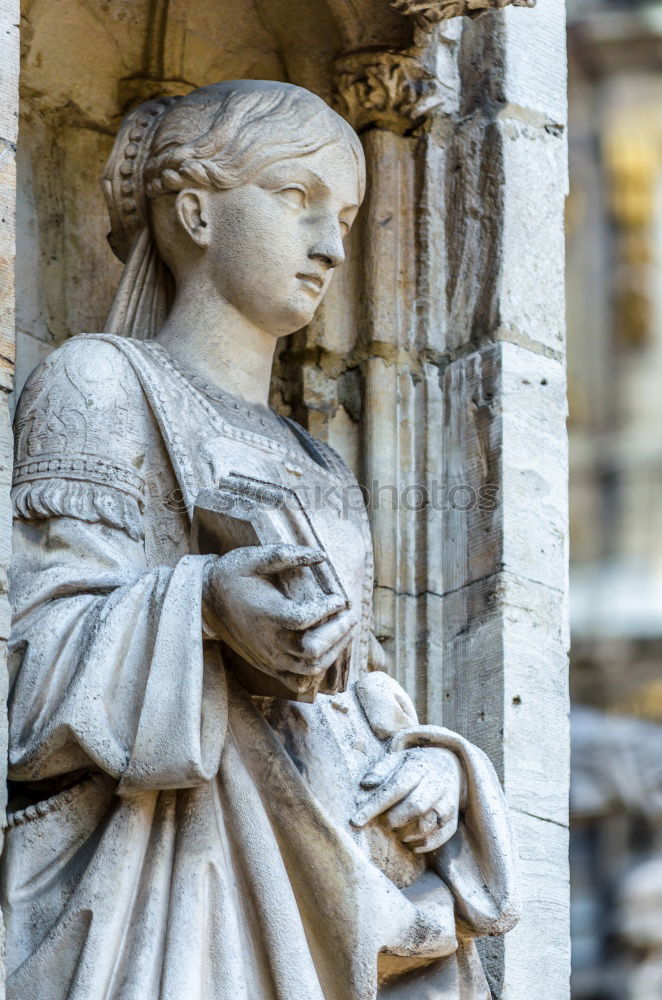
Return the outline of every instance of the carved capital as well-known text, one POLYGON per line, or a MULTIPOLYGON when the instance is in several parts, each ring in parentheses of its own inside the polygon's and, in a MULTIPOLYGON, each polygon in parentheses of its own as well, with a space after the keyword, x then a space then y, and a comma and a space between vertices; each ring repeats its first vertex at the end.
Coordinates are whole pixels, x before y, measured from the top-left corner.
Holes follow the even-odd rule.
POLYGON ((389 0, 391 6, 401 13, 407 15, 416 15, 429 23, 440 22, 461 15, 475 17, 489 10, 502 8, 510 5, 526 7, 531 7, 535 5, 535 0, 389 0))
POLYGON ((352 53, 337 60, 336 105, 340 113, 359 131, 372 125, 400 133, 404 133, 423 123, 429 112, 441 102, 438 82, 432 72, 415 56, 407 53, 384 50, 352 53))

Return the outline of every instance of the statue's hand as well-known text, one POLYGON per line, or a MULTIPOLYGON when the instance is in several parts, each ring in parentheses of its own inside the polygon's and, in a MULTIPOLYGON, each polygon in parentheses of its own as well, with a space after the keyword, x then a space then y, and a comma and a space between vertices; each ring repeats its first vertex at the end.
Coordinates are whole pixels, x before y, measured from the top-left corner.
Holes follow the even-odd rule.
POLYGON ((240 548, 210 560, 205 576, 203 596, 207 617, 218 637, 255 666, 274 674, 281 670, 309 676, 323 674, 338 658, 351 639, 356 620, 339 595, 311 594, 310 600, 295 601, 285 596, 268 577, 323 562, 325 555, 318 550, 302 546, 278 544, 240 548))
POLYGON ((405 843, 416 853, 431 852, 446 843, 457 831, 459 812, 462 804, 464 779, 460 761, 453 752, 442 748, 425 747, 388 754, 362 779, 361 786, 373 791, 363 802, 352 820, 353 825, 361 827, 383 813, 386 824, 395 830, 400 840, 405 843))

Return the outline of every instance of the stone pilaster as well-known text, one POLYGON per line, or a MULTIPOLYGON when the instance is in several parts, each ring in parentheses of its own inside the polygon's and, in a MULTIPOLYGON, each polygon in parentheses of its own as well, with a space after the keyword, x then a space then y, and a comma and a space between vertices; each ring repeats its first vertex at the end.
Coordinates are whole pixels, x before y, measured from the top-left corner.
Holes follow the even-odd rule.
POLYGON ((419 19, 419 45, 406 52, 358 52, 338 62, 339 107, 362 133, 368 161, 369 186, 360 251, 361 304, 356 358, 363 376, 362 479, 373 495, 371 515, 376 551, 376 627, 388 654, 389 668, 414 696, 421 715, 458 730, 485 749, 500 772, 520 842, 524 914, 514 933, 483 945, 495 999, 514 1000, 535 996, 544 981, 546 997, 567 1000, 569 985, 567 834, 568 749, 567 706, 567 484, 563 268, 563 209, 566 190, 564 9, 561 0, 550 0, 532 12, 505 10, 459 26, 440 24, 451 13, 477 13, 505 3, 451 3, 403 0, 398 9, 419 19), (392 510, 387 487, 392 486, 399 506, 392 510), (430 503, 416 507, 422 486, 430 503))
POLYGON ((433 345, 445 311, 437 291, 444 283, 443 229, 436 224, 443 192, 443 152, 430 141, 429 130, 433 112, 443 113, 457 96, 447 80, 440 81, 423 49, 404 52, 368 50, 344 56, 337 64, 337 107, 363 136, 368 168, 368 191, 363 213, 359 270, 360 298, 356 360, 362 377, 361 452, 360 478, 369 491, 369 505, 375 548, 375 629, 387 653, 389 668, 415 699, 423 718, 440 694, 441 660, 440 609, 442 514, 427 498, 441 486, 442 397, 437 354, 433 345))
POLYGON ((443 721, 485 748, 500 772, 520 846, 524 916, 512 933, 487 945, 495 998, 513 1000, 545 994, 551 1000, 568 1000, 569 960, 567 837, 568 745, 567 648, 567 476, 564 342, 563 215, 566 181, 564 6, 561 0, 548 0, 532 12, 508 10, 482 18, 465 27, 461 60, 463 103, 450 156, 448 239, 449 253, 449 319, 446 336, 444 463, 446 481, 495 486, 497 502, 492 510, 447 511, 444 529, 443 666, 443 721))

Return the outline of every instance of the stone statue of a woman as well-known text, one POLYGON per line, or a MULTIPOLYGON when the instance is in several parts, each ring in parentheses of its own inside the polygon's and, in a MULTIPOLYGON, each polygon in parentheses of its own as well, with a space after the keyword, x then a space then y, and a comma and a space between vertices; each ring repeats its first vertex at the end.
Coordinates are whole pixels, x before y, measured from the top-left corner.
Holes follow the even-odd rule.
POLYGON ((126 265, 105 333, 72 338, 32 374, 17 411, 10 712, 11 801, 2 870, 9 997, 13 1000, 365 1000, 378 997, 484 1000, 490 996, 473 939, 509 930, 516 918, 513 851, 506 808, 495 772, 482 752, 446 729, 420 725, 408 696, 378 666, 371 620, 371 548, 366 516, 337 502, 353 478, 336 454, 267 407, 270 373, 276 340, 308 324, 325 294, 363 195, 364 164, 360 143, 348 125, 313 94, 286 84, 246 81, 204 87, 182 98, 144 103, 125 119, 103 179, 112 223, 111 245, 126 265), (293 504, 279 521, 256 486, 293 504), (213 501, 231 490, 244 520, 213 501), (201 510, 207 514, 206 544, 192 529, 201 510))

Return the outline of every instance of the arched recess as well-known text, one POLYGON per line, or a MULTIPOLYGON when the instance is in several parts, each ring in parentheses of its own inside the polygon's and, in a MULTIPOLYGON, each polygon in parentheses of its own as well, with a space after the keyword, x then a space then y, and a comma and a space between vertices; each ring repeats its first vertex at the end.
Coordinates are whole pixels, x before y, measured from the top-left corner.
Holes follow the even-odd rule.
POLYGON ((244 77, 295 80, 329 98, 332 89, 331 64, 343 43, 340 31, 326 4, 312 0, 298 2, 294 27, 291 6, 281 0, 117 0, 99 3, 94 0, 23 0, 21 20, 22 59, 19 155, 18 329, 31 338, 19 348, 19 378, 47 344, 56 343, 73 333, 100 328, 118 276, 118 266, 105 243, 107 223, 97 180, 123 111, 138 99, 159 92, 180 92, 221 79, 244 77))

